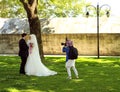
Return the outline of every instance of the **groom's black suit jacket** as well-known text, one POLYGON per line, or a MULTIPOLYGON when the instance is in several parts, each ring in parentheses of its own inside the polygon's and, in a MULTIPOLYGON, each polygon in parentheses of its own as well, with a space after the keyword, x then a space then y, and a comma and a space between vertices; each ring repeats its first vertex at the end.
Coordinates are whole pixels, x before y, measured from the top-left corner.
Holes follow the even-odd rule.
POLYGON ((19 42, 19 56, 22 57, 28 57, 28 50, 29 48, 27 44, 24 39, 21 39, 19 42))

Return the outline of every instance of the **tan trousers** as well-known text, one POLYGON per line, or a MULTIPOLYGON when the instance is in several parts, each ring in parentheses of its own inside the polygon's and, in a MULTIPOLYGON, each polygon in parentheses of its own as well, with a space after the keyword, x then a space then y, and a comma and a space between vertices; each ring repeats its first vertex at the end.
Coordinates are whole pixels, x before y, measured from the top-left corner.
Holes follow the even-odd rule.
POLYGON ((73 60, 69 59, 66 63, 65 66, 67 70, 68 76, 71 76, 71 66, 76 76, 78 76, 78 72, 75 66, 75 59, 73 60))

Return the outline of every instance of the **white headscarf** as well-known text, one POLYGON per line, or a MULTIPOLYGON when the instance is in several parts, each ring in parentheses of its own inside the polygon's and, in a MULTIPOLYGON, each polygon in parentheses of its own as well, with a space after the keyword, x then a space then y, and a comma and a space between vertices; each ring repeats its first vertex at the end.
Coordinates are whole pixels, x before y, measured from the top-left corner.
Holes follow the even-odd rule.
POLYGON ((73 46, 73 42, 71 40, 67 40, 66 45, 67 46, 73 46))
POLYGON ((39 52, 39 50, 37 40, 35 35, 33 33, 32 35, 31 33, 30 38, 31 36, 30 43, 33 43, 32 54, 36 55, 36 58, 37 56, 40 57, 39 52))

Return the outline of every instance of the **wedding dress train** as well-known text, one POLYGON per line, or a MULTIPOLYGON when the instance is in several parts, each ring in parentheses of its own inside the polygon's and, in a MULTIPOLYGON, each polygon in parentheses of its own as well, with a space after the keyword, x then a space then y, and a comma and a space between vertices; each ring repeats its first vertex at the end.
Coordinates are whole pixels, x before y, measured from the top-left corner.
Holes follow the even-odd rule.
POLYGON ((42 63, 40 58, 38 46, 36 36, 32 34, 31 36, 30 34, 31 39, 28 41, 29 49, 29 55, 26 63, 25 70, 26 74, 28 75, 43 76, 48 76, 57 74, 58 73, 49 69, 42 63), (29 45, 32 43, 33 46, 29 45))

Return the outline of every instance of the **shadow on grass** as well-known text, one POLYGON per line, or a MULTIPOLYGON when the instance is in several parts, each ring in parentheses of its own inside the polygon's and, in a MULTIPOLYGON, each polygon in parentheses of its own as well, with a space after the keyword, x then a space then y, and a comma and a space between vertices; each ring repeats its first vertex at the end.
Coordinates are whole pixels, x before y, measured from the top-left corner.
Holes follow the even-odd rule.
POLYGON ((102 58, 98 59, 94 58, 78 58, 76 62, 76 66, 79 73, 79 79, 76 79, 72 71, 73 80, 68 80, 66 79, 67 75, 65 67, 65 58, 63 57, 46 57, 44 62, 43 63, 50 69, 58 72, 58 74, 53 76, 41 77, 32 76, 20 75, 18 74, 19 72, 20 58, 18 57, 2 57, 1 55, 0 60, 0 92, 119 92, 120 88, 119 86, 120 80, 120 58, 102 58))

